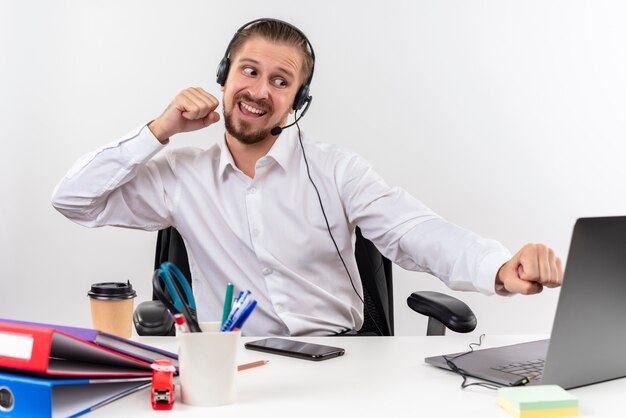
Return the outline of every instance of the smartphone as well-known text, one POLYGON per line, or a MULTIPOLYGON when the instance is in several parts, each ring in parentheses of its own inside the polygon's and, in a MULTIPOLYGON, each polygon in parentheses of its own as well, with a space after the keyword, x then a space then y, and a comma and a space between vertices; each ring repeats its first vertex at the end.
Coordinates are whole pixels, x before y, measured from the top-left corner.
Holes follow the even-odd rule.
POLYGON ((247 349, 282 355, 315 361, 319 361, 341 356, 346 352, 343 348, 334 347, 317 344, 296 341, 280 338, 268 338, 246 343, 245 346, 247 349))

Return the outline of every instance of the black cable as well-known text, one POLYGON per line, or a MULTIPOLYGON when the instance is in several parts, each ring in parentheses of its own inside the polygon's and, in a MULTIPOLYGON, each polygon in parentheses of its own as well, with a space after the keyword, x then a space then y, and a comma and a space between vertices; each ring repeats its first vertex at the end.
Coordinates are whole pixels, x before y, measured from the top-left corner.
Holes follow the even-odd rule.
POLYGON ((326 225, 328 231, 337 253, 350 280, 350 282, 354 291, 362 303, 369 316, 373 319, 372 321, 381 336, 385 334, 380 329, 367 305, 364 300, 358 292, 355 286, 354 282, 345 262, 341 254, 335 239, 332 233, 327 216, 325 212, 319 191, 310 174, 310 169, 304 148, 303 146, 301 133, 299 125, 297 121, 297 116, 294 112, 294 116, 296 120, 295 124, 298 131, 299 142, 301 147, 306 168, 308 177, 316 192, 318 199, 326 225))
POLYGON ((474 352, 474 346, 479 347, 482 345, 482 340, 485 334, 481 334, 478 343, 469 343, 470 350, 456 355, 452 357, 444 355, 443 357, 451 371, 452 371, 458 374, 463 378, 463 382, 461 384, 461 388, 464 389, 470 386, 478 386, 494 390, 504 387, 515 386, 522 386, 528 383, 533 377, 531 376, 522 378, 510 385, 504 385, 496 383, 479 382, 467 383, 467 380, 469 376, 466 371, 458 367, 453 361, 461 357, 474 352))

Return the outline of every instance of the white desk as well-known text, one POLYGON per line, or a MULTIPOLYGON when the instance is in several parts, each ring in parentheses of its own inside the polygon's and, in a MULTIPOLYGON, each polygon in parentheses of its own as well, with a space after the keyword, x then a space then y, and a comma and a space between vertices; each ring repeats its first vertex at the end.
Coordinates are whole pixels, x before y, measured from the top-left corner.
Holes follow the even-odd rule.
MULTIPOLYGON (((347 350, 344 356, 320 362, 315 362, 251 351, 243 349, 243 343, 258 338, 242 338, 238 360, 240 364, 262 359, 271 360, 268 365, 237 373, 237 400, 234 404, 217 407, 194 407, 181 404, 177 385, 176 402, 172 411, 153 411, 150 406, 148 389, 138 392, 95 411, 87 416, 94 417, 184 416, 257 418, 262 417, 312 417, 319 418, 342 417, 379 417, 388 418, 399 415, 417 417, 487 417, 505 418, 510 416, 496 406, 496 391, 476 387, 460 389, 461 377, 450 372, 426 365, 423 360, 428 356, 465 351, 469 343, 477 340, 477 336, 450 335, 443 337, 341 337, 297 338, 298 340, 342 347, 347 350)), ((579 399, 582 417, 617 417, 623 413, 619 408, 626 389, 626 378, 571 390, 579 399)), ((538 339, 546 336, 485 336, 482 347, 490 347, 538 339)), ((171 337, 140 337, 139 341, 177 352, 177 340, 171 337)))

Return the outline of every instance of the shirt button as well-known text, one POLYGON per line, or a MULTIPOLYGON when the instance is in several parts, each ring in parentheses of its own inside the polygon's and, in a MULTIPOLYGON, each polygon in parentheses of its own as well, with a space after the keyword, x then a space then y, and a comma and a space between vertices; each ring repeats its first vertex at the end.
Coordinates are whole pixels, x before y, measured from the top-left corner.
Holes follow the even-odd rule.
POLYGON ((251 194, 255 194, 257 192, 257 188, 255 187, 251 187, 248 189, 248 193, 251 194))
POLYGON ((259 234, 259 230, 257 228, 253 228, 251 231, 251 235, 254 237, 257 237, 259 234))
POLYGON ((274 271, 271 268, 267 267, 263 268, 262 271, 263 275, 268 275, 272 273, 274 271))
POLYGON ((277 312, 282 312, 283 310, 283 306, 279 304, 277 304, 276 307, 275 306, 277 312))

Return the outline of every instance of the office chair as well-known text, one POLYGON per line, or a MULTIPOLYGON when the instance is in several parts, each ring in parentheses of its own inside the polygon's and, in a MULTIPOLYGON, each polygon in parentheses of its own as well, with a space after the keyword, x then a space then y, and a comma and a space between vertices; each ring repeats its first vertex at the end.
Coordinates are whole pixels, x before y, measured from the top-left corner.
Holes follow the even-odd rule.
MULTIPOLYGON (((390 336, 394 335, 393 295, 392 278, 392 262, 381 254, 371 241, 365 239, 357 226, 356 231, 355 256, 362 282, 365 303, 364 316, 364 324, 356 335, 377 335, 390 336)), ((415 311, 428 317, 427 335, 444 335, 447 327, 456 332, 465 333, 473 331, 476 326, 476 317, 469 307, 463 302, 451 296, 437 292, 421 291, 412 293, 407 300, 408 306, 415 311)), ((134 314, 134 324, 139 335, 174 335, 174 323, 161 303, 153 293, 153 300, 139 304, 134 314)), ((191 284, 191 275, 184 241, 176 229, 171 227, 158 232, 155 260, 155 270, 165 261, 173 262, 184 274, 191 284)))

